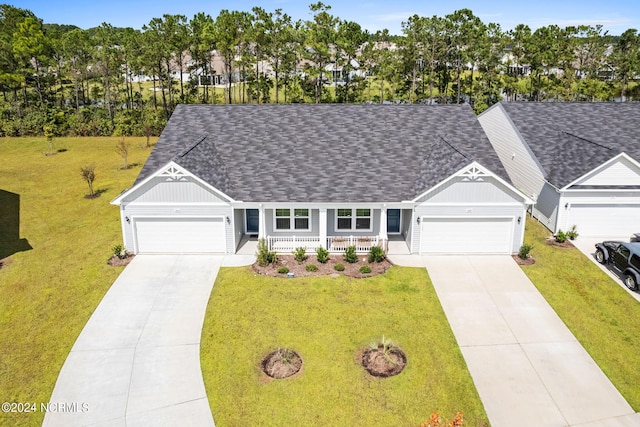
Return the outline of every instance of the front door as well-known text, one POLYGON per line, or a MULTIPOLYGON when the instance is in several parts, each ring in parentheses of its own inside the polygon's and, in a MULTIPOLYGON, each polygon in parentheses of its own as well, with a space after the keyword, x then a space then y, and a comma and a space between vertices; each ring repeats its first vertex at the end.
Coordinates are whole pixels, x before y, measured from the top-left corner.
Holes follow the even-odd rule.
POLYGON ((400 209, 387 209, 387 234, 396 234, 400 233, 400 209))
POLYGON ((253 234, 258 233, 259 229, 259 209, 246 209, 246 234, 253 234))

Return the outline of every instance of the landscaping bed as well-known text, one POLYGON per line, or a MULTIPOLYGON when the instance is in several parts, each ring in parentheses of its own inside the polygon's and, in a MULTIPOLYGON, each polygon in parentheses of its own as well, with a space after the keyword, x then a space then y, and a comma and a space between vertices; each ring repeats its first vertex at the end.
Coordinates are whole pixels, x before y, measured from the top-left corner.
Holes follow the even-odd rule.
POLYGON ((392 263, 386 259, 380 262, 369 263, 367 260, 367 254, 359 254, 357 262, 353 263, 346 262, 341 254, 331 254, 326 263, 320 263, 313 254, 310 254, 306 260, 301 263, 298 262, 293 255, 278 255, 278 261, 265 266, 261 266, 257 263, 252 264, 254 271, 259 274, 275 277, 287 277, 287 273, 280 273, 277 271, 285 266, 289 273, 293 273, 294 277, 324 276, 341 274, 350 277, 360 278, 369 277, 381 274, 385 272, 391 267, 392 263), (365 265, 370 267, 371 273, 361 273, 360 270, 365 265), (307 265, 315 265, 318 271, 307 271, 307 265), (341 264, 345 267, 343 271, 336 270, 337 264, 341 264))

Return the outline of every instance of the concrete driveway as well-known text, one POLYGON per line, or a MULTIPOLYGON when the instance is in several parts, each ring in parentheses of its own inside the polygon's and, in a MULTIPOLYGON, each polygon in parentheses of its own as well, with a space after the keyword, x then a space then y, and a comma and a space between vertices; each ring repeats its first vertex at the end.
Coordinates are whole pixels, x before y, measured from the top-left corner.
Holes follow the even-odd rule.
POLYGON ((595 244, 603 241, 604 240, 608 240, 629 241, 629 237, 607 238, 588 238, 580 237, 572 242, 576 248, 577 248, 603 271, 613 279, 617 285, 623 288, 628 293, 640 302, 640 292, 636 291, 635 292, 628 289, 624 284, 621 277, 620 277, 609 267, 601 264, 596 261, 594 256, 595 250, 595 244))
POLYGON ((636 414, 571 333, 510 256, 425 256, 423 259, 493 427, 588 426, 628 427, 640 425, 640 414, 636 414))
POLYGON ((85 426, 89 425, 130 426, 187 425, 212 427, 214 423, 205 391, 200 365, 200 339, 205 312, 216 275, 225 257, 208 255, 138 255, 125 269, 110 288, 76 341, 61 370, 50 401, 67 405, 72 409, 46 413, 44 426, 85 426))

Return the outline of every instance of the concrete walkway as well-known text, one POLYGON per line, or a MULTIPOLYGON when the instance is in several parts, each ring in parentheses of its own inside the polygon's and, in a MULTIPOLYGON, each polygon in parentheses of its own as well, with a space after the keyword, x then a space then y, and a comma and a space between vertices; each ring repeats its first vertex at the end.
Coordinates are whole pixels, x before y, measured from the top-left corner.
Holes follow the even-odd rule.
POLYGON ((125 269, 110 288, 76 341, 59 374, 50 402, 79 405, 74 410, 46 413, 44 426, 149 426, 172 425, 212 426, 214 423, 206 395, 200 367, 200 337, 206 309, 215 278, 221 265, 244 265, 253 263, 253 257, 198 255, 138 255, 125 269))
POLYGON ((636 414, 587 353, 510 256, 426 256, 421 258, 428 271, 493 427, 591 426, 623 427, 640 426, 640 414, 636 414))

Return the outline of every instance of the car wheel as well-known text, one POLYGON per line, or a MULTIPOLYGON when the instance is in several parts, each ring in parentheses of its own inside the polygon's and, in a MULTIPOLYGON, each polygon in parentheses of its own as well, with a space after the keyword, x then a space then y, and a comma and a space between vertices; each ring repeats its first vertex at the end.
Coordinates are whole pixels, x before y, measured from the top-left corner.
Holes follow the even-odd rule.
POLYGON ((628 275, 625 275, 624 282, 627 287, 631 290, 636 290, 638 285, 634 276, 630 274, 626 274, 628 275))
POLYGON ((595 257, 598 262, 602 264, 605 264, 605 255, 602 249, 597 249, 595 253, 595 257))

